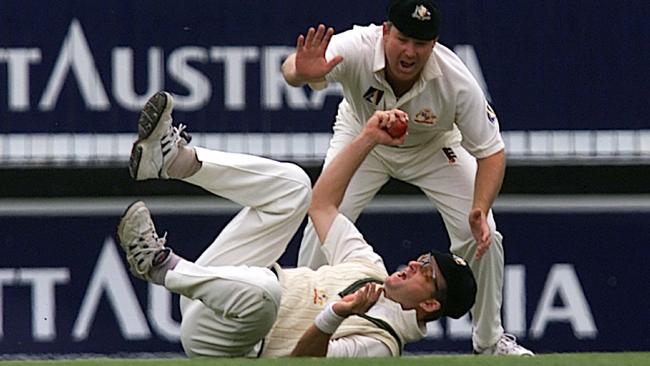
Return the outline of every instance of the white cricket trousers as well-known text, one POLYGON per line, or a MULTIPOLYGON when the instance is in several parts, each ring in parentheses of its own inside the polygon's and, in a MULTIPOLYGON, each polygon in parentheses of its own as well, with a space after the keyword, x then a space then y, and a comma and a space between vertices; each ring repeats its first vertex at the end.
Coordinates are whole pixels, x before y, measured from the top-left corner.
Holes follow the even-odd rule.
POLYGON ((303 220, 311 199, 311 182, 305 172, 298 166, 249 155, 214 151, 201 148, 195 148, 202 167, 196 174, 184 180, 217 195, 245 206, 225 227, 211 244, 194 263, 182 259, 165 277, 165 288, 181 295, 181 342, 189 357, 242 357, 256 355, 256 346, 265 336, 274 324, 281 299, 281 287, 275 274, 269 269, 281 256, 303 220))
MULTIPOLYGON (((502 292, 504 268, 504 257, 501 234, 496 229, 496 225, 491 210, 488 215, 488 221, 492 234, 492 244, 480 261, 475 259, 476 244, 468 222, 468 216, 472 205, 477 161, 460 144, 456 143, 446 147, 455 153, 455 161, 451 162, 448 156, 438 147, 434 149, 423 145, 418 151, 378 147, 369 154, 353 177, 339 208, 340 212, 354 222, 364 208, 391 177, 418 186, 436 207, 444 222, 451 242, 451 252, 466 259, 476 277, 478 289, 476 303, 471 311, 473 327, 473 344, 475 348, 483 348, 494 345, 504 331, 501 320, 502 292)), ((327 263, 312 224, 309 220, 302 240, 297 264, 315 269, 327 263)), ((338 126, 345 120, 355 119, 349 108, 340 107, 338 113, 333 135, 325 160, 325 166, 357 136, 356 132, 338 126)), ((415 256, 422 253, 411 253, 415 256)))

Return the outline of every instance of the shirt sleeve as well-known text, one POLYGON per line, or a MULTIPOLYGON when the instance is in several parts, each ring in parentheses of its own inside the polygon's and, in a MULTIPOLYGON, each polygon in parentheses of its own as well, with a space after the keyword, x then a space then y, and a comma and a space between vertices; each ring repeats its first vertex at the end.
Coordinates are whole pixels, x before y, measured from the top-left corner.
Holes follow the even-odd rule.
POLYGON ((340 263, 348 262, 354 259, 365 259, 382 266, 384 265, 382 258, 373 249, 365 240, 354 224, 346 217, 339 213, 333 222, 328 232, 323 245, 321 247, 330 265, 334 265, 340 263))
POLYGON ((458 111, 456 123, 463 136, 462 144, 471 154, 477 158, 485 158, 498 152, 504 148, 504 143, 500 133, 499 122, 495 113, 492 108, 488 103, 478 85, 474 85, 463 90, 458 97, 458 111))
POLYGON ((326 81, 331 82, 336 82, 340 80, 343 73, 344 75, 344 71, 347 58, 347 51, 346 47, 347 39, 349 38, 348 31, 340 34, 333 35, 327 48, 325 56, 327 61, 329 61, 336 56, 344 56, 344 61, 340 63, 331 70, 325 77, 326 81))
POLYGON ((391 357, 392 355, 391 351, 385 344, 378 340, 367 336, 357 335, 353 335, 344 337, 329 341, 328 351, 326 356, 332 358, 373 357, 391 357))

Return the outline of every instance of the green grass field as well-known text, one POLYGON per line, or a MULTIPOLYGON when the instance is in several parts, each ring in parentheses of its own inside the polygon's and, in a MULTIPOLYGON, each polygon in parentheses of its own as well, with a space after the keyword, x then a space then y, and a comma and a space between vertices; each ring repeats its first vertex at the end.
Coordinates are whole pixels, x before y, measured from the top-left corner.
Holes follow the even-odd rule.
POLYGON ((21 365, 35 366, 39 365, 48 366, 110 366, 143 365, 170 366, 174 365, 191 366, 268 366, 323 366, 327 365, 348 366, 417 366, 421 365, 434 366, 486 366, 490 365, 505 366, 523 365, 532 366, 606 366, 650 365, 650 352, 642 353, 573 353, 540 355, 530 358, 474 356, 470 355, 455 356, 451 355, 417 356, 411 356, 399 358, 365 359, 317 359, 313 358, 291 359, 203 359, 199 360, 179 359, 93 359, 50 361, 0 361, 0 366, 21 365))

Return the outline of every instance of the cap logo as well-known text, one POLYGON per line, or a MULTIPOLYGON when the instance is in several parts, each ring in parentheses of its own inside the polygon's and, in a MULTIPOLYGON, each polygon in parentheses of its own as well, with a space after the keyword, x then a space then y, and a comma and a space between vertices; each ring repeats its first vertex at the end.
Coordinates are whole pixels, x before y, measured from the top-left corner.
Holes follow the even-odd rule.
POLYGON ((431 14, 427 8, 423 5, 422 6, 421 4, 416 6, 414 11, 411 15, 411 17, 421 21, 430 20, 431 18, 431 14))
POLYGON ((466 261, 462 258, 455 255, 453 255, 453 258, 456 263, 457 264, 463 266, 467 266, 467 265, 466 261))

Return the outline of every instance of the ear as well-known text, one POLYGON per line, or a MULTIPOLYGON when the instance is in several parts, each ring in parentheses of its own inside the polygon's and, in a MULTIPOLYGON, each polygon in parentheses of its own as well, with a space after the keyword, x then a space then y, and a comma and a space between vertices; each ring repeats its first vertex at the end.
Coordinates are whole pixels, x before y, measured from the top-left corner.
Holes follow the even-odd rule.
POLYGON ((384 38, 387 37, 390 31, 389 26, 387 22, 384 22, 383 25, 382 30, 382 34, 384 38))
POLYGON ((428 313, 431 313, 437 311, 441 308, 441 304, 435 299, 431 298, 420 303, 419 306, 421 309, 428 313))

